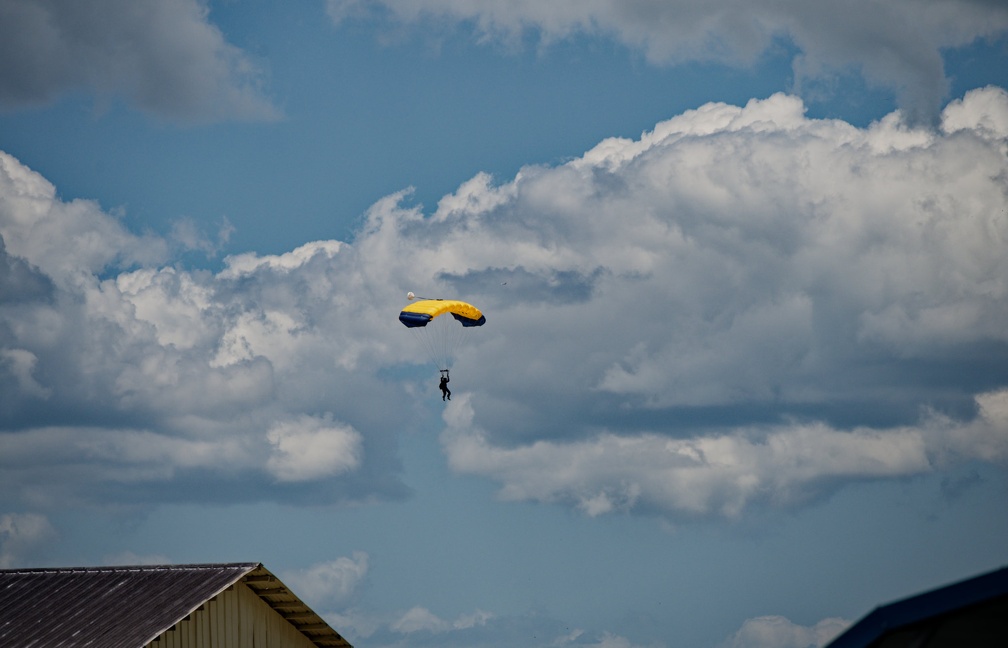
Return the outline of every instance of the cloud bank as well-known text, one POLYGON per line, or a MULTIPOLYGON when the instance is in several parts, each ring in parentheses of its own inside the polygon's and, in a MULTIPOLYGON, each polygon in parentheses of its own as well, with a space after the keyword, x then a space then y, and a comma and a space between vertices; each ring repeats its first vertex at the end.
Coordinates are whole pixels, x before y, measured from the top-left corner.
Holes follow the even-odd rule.
MULTIPOLYGON (((376 646, 397 646, 406 641, 412 646, 472 646, 525 645, 535 637, 540 645, 606 648, 634 648, 638 645, 624 637, 609 632, 593 633, 562 623, 556 619, 537 613, 518 615, 497 615, 477 609, 471 613, 458 615, 455 619, 445 619, 419 604, 408 609, 379 614, 365 611, 360 605, 361 593, 367 586, 370 557, 366 552, 354 552, 352 556, 314 564, 304 569, 284 572, 281 579, 350 639, 376 646)), ((801 648, 824 646, 849 626, 851 621, 829 617, 811 626, 800 626, 781 616, 764 616, 745 620, 737 631, 720 644, 718 648, 801 648)), ((0 517, 0 533, 5 521, 0 517)), ((135 561, 115 564, 139 564, 135 561)), ((653 648, 664 644, 648 644, 653 648)))
POLYGON ((851 622, 838 618, 827 618, 810 627, 798 625, 783 617, 777 616, 764 616, 746 620, 738 631, 728 640, 721 644, 720 648, 817 648, 827 645, 849 626, 851 622))
POLYGON ((504 498, 560 503, 592 515, 628 511, 687 517, 738 515, 755 506, 801 506, 852 481, 911 477, 965 461, 1004 463, 1008 455, 1008 256, 1008 92, 986 87, 947 106, 940 131, 908 126, 896 113, 862 130, 840 121, 807 119, 800 99, 780 94, 739 107, 712 103, 674 117, 636 139, 608 139, 565 165, 524 167, 512 180, 497 184, 481 173, 425 214, 398 192, 374 203, 352 241, 313 241, 282 255, 232 255, 216 273, 172 265, 165 240, 131 233, 91 201, 61 202, 52 184, 5 153, 0 158, 0 483, 9 510, 34 510, 99 501, 126 506, 196 499, 339 502, 403 496, 396 440, 436 405, 436 375, 396 317, 408 289, 424 295, 464 296, 487 312, 488 323, 463 347, 453 372, 454 401, 444 409, 443 449, 453 469, 499 482, 504 498))
POLYGON ((693 61, 712 62, 748 67, 784 40, 798 50, 792 61, 796 90, 855 71, 870 85, 892 90, 901 106, 916 118, 933 118, 949 94, 942 59, 942 50, 969 45, 978 39, 1002 37, 1008 27, 1008 7, 982 0, 897 0, 883 4, 866 0, 841 4, 762 0, 699 4, 687 1, 647 0, 629 3, 617 0, 538 2, 447 0, 328 0, 328 15, 338 24, 348 20, 377 16, 403 23, 471 25, 480 40, 517 44, 530 33, 536 34, 543 45, 580 35, 609 37, 657 64, 676 64, 693 61))
POLYGON ((592 515, 637 509, 671 511, 686 515, 718 514, 732 518, 754 503, 788 506, 804 503, 835 488, 837 483, 868 479, 906 477, 927 473, 946 462, 976 459, 1003 462, 1008 458, 1008 389, 978 397, 980 415, 966 425, 941 416, 915 427, 839 430, 817 422, 735 429, 684 439, 671 439, 661 434, 617 435, 603 432, 590 439, 573 442, 539 441, 513 448, 492 445, 481 431, 473 431, 471 410, 467 401, 453 407, 470 410, 460 428, 456 416, 447 417, 451 422, 443 441, 452 467, 459 472, 488 476, 502 484, 501 494, 504 499, 566 503, 592 515))

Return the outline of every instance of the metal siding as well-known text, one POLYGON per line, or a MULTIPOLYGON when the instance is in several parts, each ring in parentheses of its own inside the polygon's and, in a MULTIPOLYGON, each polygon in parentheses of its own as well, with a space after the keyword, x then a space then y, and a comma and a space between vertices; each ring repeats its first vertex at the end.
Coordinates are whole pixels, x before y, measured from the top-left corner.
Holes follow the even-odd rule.
POLYGON ((248 607, 240 604, 242 597, 246 596, 246 592, 251 595, 247 588, 235 588, 235 595, 238 600, 238 610, 240 621, 240 630, 241 644, 242 648, 253 646, 253 628, 248 607))
POLYGON ((316 648, 316 644, 285 619, 254 592, 246 586, 240 584, 227 590, 208 602, 190 616, 149 644, 147 648, 245 648, 252 646, 259 648, 316 648), (177 644, 168 644, 176 637, 182 637, 177 644))
MULTIPOLYGON (((268 641, 267 628, 259 609, 250 604, 247 607, 249 620, 252 626, 253 636, 253 646, 256 648, 268 648, 268 641)), ((253 592, 249 591, 252 596, 246 597, 251 601, 255 596, 253 592)))
POLYGON ((245 646, 240 629, 241 612, 237 593, 237 588, 233 587, 230 589, 231 595, 229 598, 231 615, 231 622, 234 627, 238 629, 231 637, 232 645, 228 648, 242 648, 245 646))
POLYGON ((205 606, 198 610, 194 615, 198 625, 198 631, 197 638, 200 643, 195 648, 212 648, 210 637, 210 631, 209 620, 205 606))
POLYGON ((229 631, 225 636, 225 642, 223 648, 238 648, 236 638, 238 635, 238 626, 235 618, 233 614, 234 608, 234 595, 233 597, 234 588, 230 587, 225 593, 221 595, 221 600, 223 612, 229 631))
POLYGON ((219 595, 214 601, 216 604, 216 615, 215 613, 217 631, 216 636, 216 644, 218 648, 227 648, 226 638, 233 630, 230 625, 229 620, 225 611, 226 607, 224 595, 219 595))

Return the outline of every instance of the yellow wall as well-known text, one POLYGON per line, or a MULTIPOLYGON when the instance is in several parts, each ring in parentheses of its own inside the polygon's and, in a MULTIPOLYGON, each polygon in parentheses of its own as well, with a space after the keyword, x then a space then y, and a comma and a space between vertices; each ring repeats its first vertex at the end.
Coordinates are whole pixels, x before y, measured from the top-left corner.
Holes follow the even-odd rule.
POLYGON ((207 602, 204 606, 148 644, 145 648, 315 648, 315 644, 297 630, 264 602, 244 584, 240 582, 207 602))

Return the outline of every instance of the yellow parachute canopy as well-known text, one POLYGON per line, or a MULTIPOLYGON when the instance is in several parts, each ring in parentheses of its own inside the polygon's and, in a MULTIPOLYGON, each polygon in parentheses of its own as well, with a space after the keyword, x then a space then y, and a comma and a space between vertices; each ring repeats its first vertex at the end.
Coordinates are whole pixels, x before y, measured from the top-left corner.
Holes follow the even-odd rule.
POLYGON ((485 318, 479 309, 471 304, 457 300, 425 299, 411 304, 404 308, 400 314, 400 321, 409 328, 426 326, 433 318, 450 313, 465 327, 482 326, 485 322, 485 318))
POLYGON ((399 316, 400 321, 413 332, 416 339, 423 346, 439 370, 446 370, 451 368, 457 348, 464 338, 466 330, 484 325, 486 318, 478 308, 464 301, 439 299, 422 299, 404 307, 399 316))

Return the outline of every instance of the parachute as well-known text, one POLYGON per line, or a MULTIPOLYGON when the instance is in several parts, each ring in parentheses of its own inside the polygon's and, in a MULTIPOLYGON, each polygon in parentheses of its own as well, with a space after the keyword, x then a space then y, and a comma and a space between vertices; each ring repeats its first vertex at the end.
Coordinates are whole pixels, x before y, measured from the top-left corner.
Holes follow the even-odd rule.
MULTIPOLYGON (((426 351, 432 361, 440 371, 448 371, 452 366, 456 351, 470 329, 485 325, 486 318, 479 309, 471 304, 457 300, 431 299, 420 298, 420 300, 406 306, 399 315, 399 320, 412 331, 415 338, 426 351)), ((408 297, 412 301, 416 296, 409 292, 408 297)))

